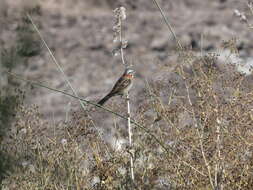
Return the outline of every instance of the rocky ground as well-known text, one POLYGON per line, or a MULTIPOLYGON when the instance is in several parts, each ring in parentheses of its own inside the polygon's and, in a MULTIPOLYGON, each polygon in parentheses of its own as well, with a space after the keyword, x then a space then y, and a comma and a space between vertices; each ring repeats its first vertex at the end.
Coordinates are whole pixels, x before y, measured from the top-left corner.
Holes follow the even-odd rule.
MULTIPOLYGON (((131 93, 133 103, 138 106, 144 96, 145 81, 159 77, 165 69, 170 70, 177 64, 176 44, 163 21, 159 11, 152 0, 140 0, 133 2, 121 0, 117 1, 111 0, 78 0, 68 1, 46 0, 42 2, 29 0, 23 1, 19 0, 13 1, 1 0, 1 19, 0 42, 1 46, 8 47, 13 41, 20 11, 27 6, 40 5, 42 14, 39 18, 42 34, 79 95, 90 100, 97 101, 109 91, 115 81, 122 73, 124 68, 119 57, 112 56, 112 51, 115 47, 113 40, 113 29, 114 19, 112 10, 119 5, 125 6, 127 11, 127 18, 124 24, 124 35, 129 44, 125 52, 128 63, 133 64, 137 74, 134 87, 131 93)), ((195 52, 200 52, 201 48, 204 52, 221 51, 222 42, 237 37, 237 45, 241 57, 245 58, 252 55, 252 32, 233 15, 234 9, 238 9, 242 11, 247 11, 247 2, 234 0, 179 0, 175 1, 169 0, 159 0, 160 4, 183 45, 192 47, 195 52)), ((41 55, 31 58, 27 66, 17 69, 18 73, 30 79, 43 81, 58 89, 65 89, 71 92, 44 46, 41 55)), ((69 108, 76 109, 78 104, 76 101, 57 93, 41 88, 36 88, 27 94, 27 103, 33 103, 38 104, 46 119, 50 119, 54 116, 55 120, 64 120, 65 113, 69 108)), ((125 103, 119 98, 114 98, 109 104, 125 103)))

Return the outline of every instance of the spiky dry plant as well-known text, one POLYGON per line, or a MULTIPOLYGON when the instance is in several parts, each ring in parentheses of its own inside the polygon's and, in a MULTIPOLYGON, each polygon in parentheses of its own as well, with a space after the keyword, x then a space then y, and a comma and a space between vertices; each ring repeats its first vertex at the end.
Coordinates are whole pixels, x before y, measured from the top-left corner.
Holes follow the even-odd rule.
MULTIPOLYGON (((135 189, 240 189, 251 190, 253 185, 252 175, 253 167, 252 129, 253 123, 253 81, 252 73, 246 76, 238 72, 234 65, 225 65, 217 63, 217 54, 209 54, 200 57, 185 49, 181 49, 179 53, 178 66, 173 70, 160 73, 158 78, 154 77, 143 90, 145 97, 138 105, 134 118, 139 124, 134 128, 136 137, 134 157, 135 169, 135 189), (146 131, 142 130, 140 126, 144 126, 146 131)), ((69 121, 56 123, 44 120, 37 106, 18 106, 18 113, 7 138, 1 140, 0 149, 7 158, 13 158, 4 165, 13 167, 4 176, 2 187, 6 189, 96 189, 132 189, 127 169, 129 162, 127 152, 119 152, 107 147, 93 127, 95 121, 89 116, 90 112, 72 111, 69 121), (112 156, 108 158, 108 148, 112 156)), ((117 113, 124 109, 124 105, 117 105, 117 113)), ((227 42, 229 49, 233 48, 227 42)))
MULTIPOLYGON (((118 48, 114 49, 113 51, 116 56, 118 50, 120 52, 122 63, 126 68, 129 67, 125 62, 124 51, 124 50, 127 46, 127 42, 123 37, 123 29, 122 31, 123 22, 126 18, 126 11, 125 7, 119 7, 114 10, 115 18, 115 24, 113 28, 114 32, 114 42, 120 41, 119 42, 120 44, 118 48)), ((128 128, 129 144, 129 151, 128 151, 130 154, 130 164, 131 178, 133 182, 134 180, 134 168, 133 157, 134 153, 132 139, 132 133, 131 120, 130 101, 129 95, 128 92, 126 96, 127 108, 127 124, 128 128)))
POLYGON ((250 0, 249 0, 247 4, 248 9, 250 13, 248 14, 237 9, 234 10, 234 15, 239 18, 239 20, 243 23, 244 23, 251 29, 253 29, 253 25, 251 23, 249 19, 249 17, 253 15, 253 2, 250 0))

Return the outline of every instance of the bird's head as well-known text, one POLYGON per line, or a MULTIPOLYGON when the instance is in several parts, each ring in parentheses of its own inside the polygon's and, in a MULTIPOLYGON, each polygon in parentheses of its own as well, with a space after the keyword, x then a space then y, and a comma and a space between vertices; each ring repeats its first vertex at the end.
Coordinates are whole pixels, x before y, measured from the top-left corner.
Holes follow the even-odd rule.
POLYGON ((130 68, 126 68, 126 71, 125 69, 124 75, 128 78, 134 78, 134 75, 135 71, 134 70, 130 68))

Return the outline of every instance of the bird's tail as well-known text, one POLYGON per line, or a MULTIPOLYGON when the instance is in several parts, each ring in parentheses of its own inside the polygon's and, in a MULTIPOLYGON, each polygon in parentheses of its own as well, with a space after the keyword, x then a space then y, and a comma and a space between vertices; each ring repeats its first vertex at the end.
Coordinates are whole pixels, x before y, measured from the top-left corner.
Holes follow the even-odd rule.
POLYGON ((102 105, 107 101, 114 95, 109 93, 108 95, 107 95, 96 104, 102 105))

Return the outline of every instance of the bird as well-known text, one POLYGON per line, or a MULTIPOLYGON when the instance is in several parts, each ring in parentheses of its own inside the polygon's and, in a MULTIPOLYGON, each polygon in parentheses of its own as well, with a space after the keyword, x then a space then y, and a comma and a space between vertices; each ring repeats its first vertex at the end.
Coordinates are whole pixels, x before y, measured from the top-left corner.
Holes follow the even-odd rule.
POLYGON ((134 75, 135 71, 134 70, 130 68, 126 68, 123 74, 118 80, 115 84, 111 91, 103 98, 96 104, 102 105, 112 97, 115 96, 119 95, 124 96, 122 95, 127 95, 127 94, 131 88, 133 84, 134 75))

